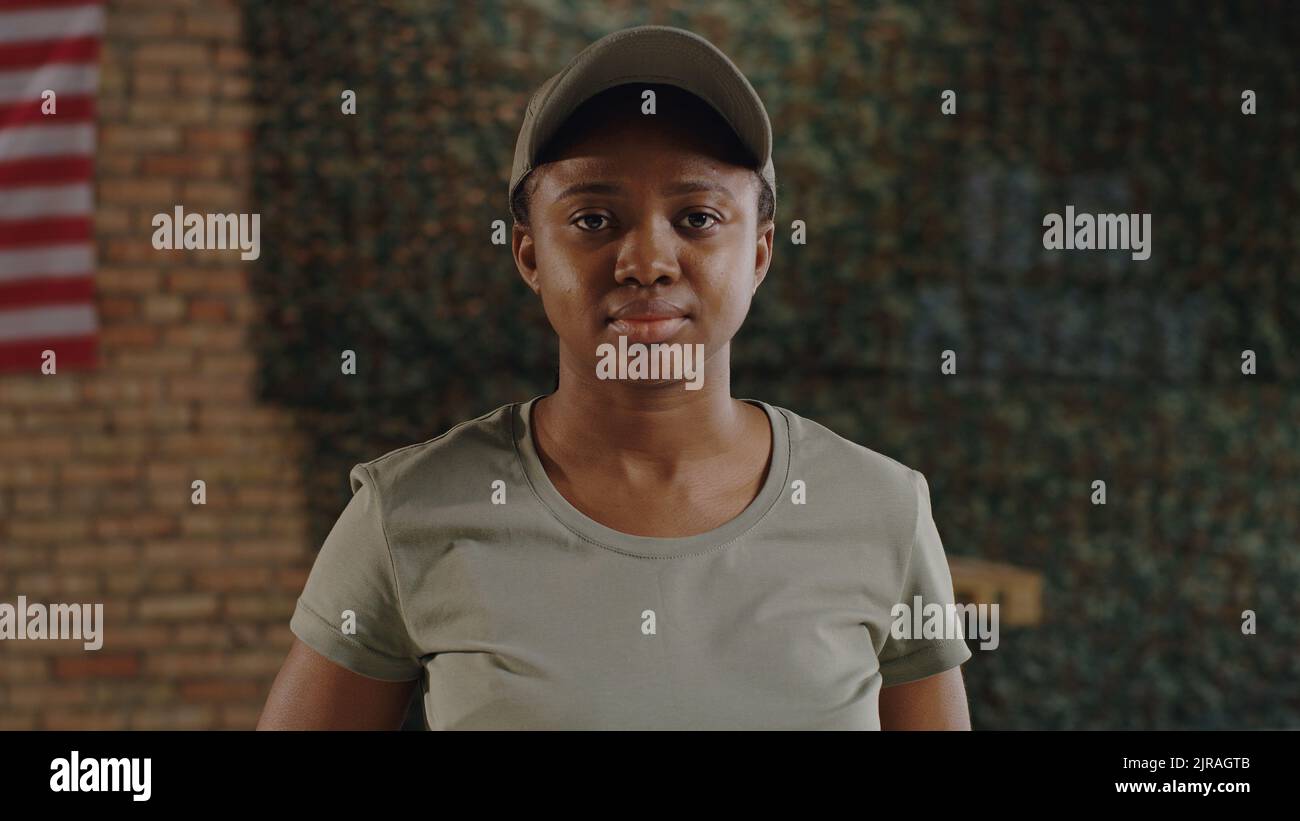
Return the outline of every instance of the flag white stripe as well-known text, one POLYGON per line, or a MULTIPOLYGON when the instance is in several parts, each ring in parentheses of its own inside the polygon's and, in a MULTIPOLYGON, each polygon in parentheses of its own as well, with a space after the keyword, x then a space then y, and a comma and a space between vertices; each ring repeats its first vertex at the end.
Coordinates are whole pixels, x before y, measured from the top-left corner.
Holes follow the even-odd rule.
MULTIPOLYGON (((0 249, 0 285, 28 291, 39 300, 31 305, 0 304, 0 350, 26 343, 65 338, 94 339, 99 329, 94 299, 56 298, 51 288, 86 282, 95 272, 95 242, 49 239, 42 245, 0 249)), ((57 95, 56 103, 74 97, 96 95, 100 82, 99 61, 76 57, 46 56, 41 65, 7 66, 0 70, 0 106, 15 108, 23 121, 13 125, 0 123, 0 163, 18 163, 20 174, 26 161, 62 156, 93 157, 97 148, 95 122, 68 123, 56 117, 22 116, 22 110, 36 116, 43 104, 42 93, 49 89, 57 95)), ((91 217, 94 209, 94 180, 33 175, 31 179, 11 179, 0 184, 0 219, 11 225, 20 221, 91 217)), ((106 13, 100 3, 86 5, 27 8, 17 11, 0 10, 0 55, 13 53, 15 49, 47 43, 56 46, 78 37, 97 38, 103 34, 106 13)))
POLYGON ((10 251, 0 251, 0 283, 38 277, 90 273, 94 264, 94 247, 89 243, 67 244, 43 246, 10 251))
POLYGON ((64 7, 53 10, 38 10, 3 13, 0 17, 4 22, 0 25, 0 43, 74 38, 103 33, 104 11, 101 5, 64 7))
POLYGON ((67 125, 24 126, 0 129, 0 156, 5 162, 33 157, 63 155, 93 155, 95 147, 95 134, 93 122, 67 125))
POLYGON ((42 102, 42 95, 45 90, 53 90, 57 96, 62 95, 70 96, 92 94, 98 89, 98 63, 74 64, 50 63, 34 69, 30 68, 10 71, 0 71, 0 104, 9 104, 30 101, 33 106, 39 106, 42 102))
POLYGON ((89 214, 92 210, 93 200, 92 187, 88 182, 47 186, 38 186, 0 189, 0 219, 32 219, 50 216, 63 216, 89 214))
POLYGON ((79 305, 66 305, 6 310, 0 310, 0 343, 39 338, 84 335, 94 333, 98 328, 93 304, 79 305))

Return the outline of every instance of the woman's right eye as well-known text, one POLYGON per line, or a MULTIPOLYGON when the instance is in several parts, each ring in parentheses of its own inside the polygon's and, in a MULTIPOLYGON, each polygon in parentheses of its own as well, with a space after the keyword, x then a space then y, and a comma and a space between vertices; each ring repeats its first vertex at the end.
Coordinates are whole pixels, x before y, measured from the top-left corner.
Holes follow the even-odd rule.
MULTIPOLYGON (((581 227, 584 221, 594 219, 603 220, 608 219, 601 214, 590 214, 586 215, 583 215, 577 218, 576 222, 581 227)), ((599 230, 599 227, 593 227, 588 224, 586 228, 583 228, 584 231, 592 231, 599 230)))

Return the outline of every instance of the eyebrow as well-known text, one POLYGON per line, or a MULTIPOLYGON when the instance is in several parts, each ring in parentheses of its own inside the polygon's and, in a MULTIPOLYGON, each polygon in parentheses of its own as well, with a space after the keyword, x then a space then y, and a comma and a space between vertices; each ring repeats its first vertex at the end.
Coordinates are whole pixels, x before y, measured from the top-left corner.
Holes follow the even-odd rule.
MULTIPOLYGON (((734 200, 734 196, 729 188, 719 183, 702 180, 690 180, 662 187, 660 193, 666 196, 674 196, 684 194, 710 191, 721 194, 734 200)), ((557 202, 582 194, 594 194, 617 195, 624 193, 625 189, 616 183, 600 181, 580 183, 564 188, 556 198, 557 202)))

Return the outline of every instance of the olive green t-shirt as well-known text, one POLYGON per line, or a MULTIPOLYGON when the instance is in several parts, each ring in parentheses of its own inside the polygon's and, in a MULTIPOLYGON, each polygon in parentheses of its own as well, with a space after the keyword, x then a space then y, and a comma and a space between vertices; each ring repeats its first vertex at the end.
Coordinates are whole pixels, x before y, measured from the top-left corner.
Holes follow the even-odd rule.
POLYGON ((737 517, 709 532, 677 539, 626 535, 585 516, 556 491, 539 460, 528 424, 537 396, 459 424, 435 439, 397 449, 350 470, 351 498, 319 552, 290 623, 293 633, 318 652, 356 673, 385 681, 420 680, 427 726, 439 729, 879 729, 879 689, 943 672, 971 658, 962 637, 895 639, 890 631, 895 603, 952 603, 952 582, 922 474, 781 407, 746 399, 766 411, 774 434, 768 476, 753 502, 737 517))

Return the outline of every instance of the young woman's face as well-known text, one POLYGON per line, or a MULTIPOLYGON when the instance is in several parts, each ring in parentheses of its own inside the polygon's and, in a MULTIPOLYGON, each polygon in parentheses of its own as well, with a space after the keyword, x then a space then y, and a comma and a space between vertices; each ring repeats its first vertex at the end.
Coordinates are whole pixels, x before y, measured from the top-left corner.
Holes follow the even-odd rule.
POLYGON ((627 342, 703 343, 706 360, 725 349, 744 321, 753 295, 769 266, 774 226, 757 224, 758 179, 752 170, 717 157, 710 146, 720 144, 716 134, 702 134, 690 124, 656 126, 625 119, 589 132, 539 169, 540 178, 530 201, 530 228, 516 235, 515 252, 520 274, 542 298, 544 309, 561 342, 561 353, 574 367, 595 369, 598 346, 627 335, 627 342))

